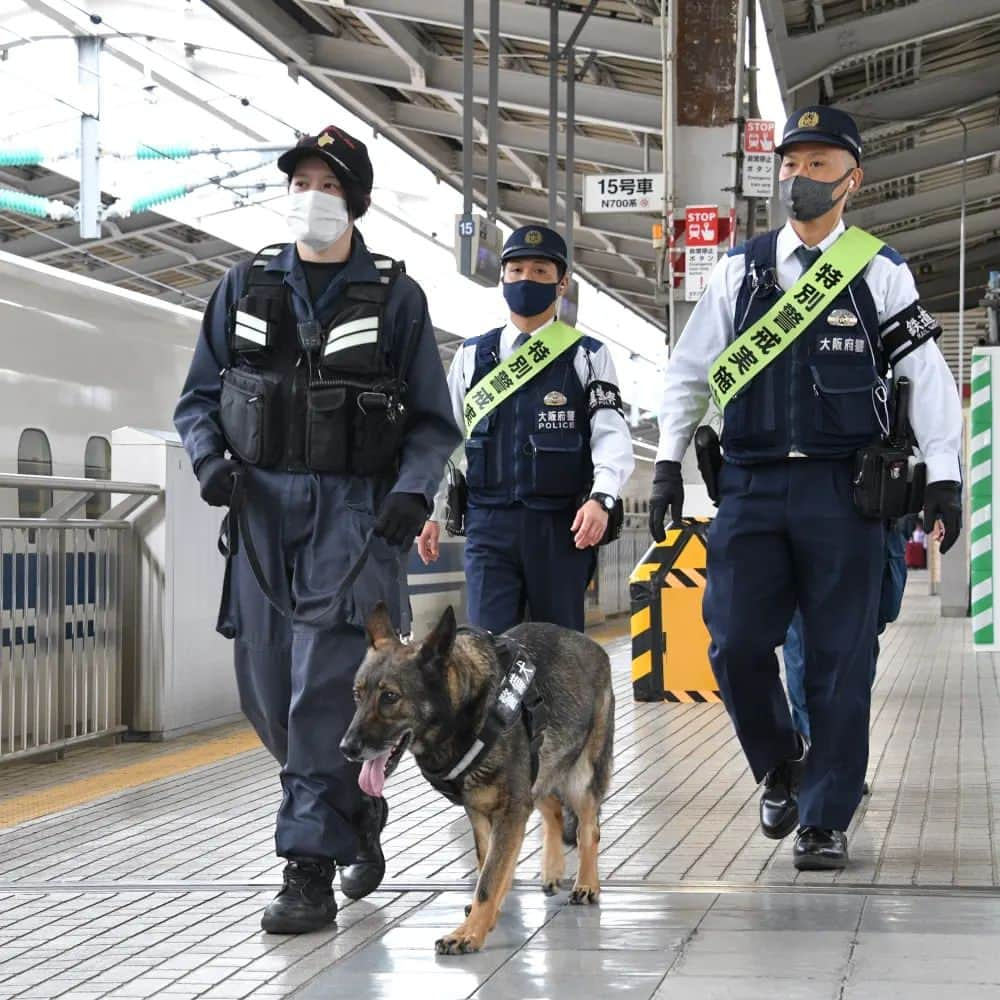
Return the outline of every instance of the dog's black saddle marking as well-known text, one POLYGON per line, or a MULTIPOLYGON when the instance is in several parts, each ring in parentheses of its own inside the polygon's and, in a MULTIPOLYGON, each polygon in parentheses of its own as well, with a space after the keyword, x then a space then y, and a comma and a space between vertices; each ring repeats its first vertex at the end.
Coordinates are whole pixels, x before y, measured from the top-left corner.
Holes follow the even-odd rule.
POLYGON ((455 804, 462 804, 462 779, 492 748, 501 734, 521 719, 529 738, 532 783, 537 776, 540 750, 548 717, 547 710, 534 682, 536 668, 521 645, 509 636, 496 636, 486 630, 473 626, 463 626, 458 631, 475 635, 492 642, 504 674, 482 726, 450 769, 434 772, 421 768, 422 774, 434 788, 455 804))

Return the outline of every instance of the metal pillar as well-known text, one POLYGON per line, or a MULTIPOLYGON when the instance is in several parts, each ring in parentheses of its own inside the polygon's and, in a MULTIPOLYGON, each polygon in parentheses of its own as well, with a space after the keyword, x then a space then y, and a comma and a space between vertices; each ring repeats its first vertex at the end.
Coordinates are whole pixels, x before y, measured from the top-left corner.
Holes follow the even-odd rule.
POLYGON ((78 74, 81 98, 85 109, 81 114, 80 151, 80 177, 78 214, 81 239, 95 239, 101 237, 101 193, 99 173, 100 67, 100 54, 104 39, 94 36, 76 37, 78 52, 78 74))
MULTIPOLYGON (((473 204, 473 129, 475 108, 474 99, 474 0, 464 0, 463 43, 463 104, 462 180, 463 188, 463 225, 471 224, 473 204)), ((461 265, 462 273, 467 275, 471 273, 471 240, 463 239, 461 245, 461 265)))
POLYGON ((574 176, 575 162, 574 140, 575 136, 575 48, 570 44, 566 49, 566 95, 565 154, 565 240, 567 247, 567 258, 568 268, 572 268, 574 248, 575 184, 574 176))
POLYGON ((555 229, 557 214, 558 145, 559 61, 559 0, 550 0, 549 76, 549 142, 547 180, 548 192, 548 226, 555 229))
POLYGON ((500 8, 500 0, 490 0, 489 17, 487 138, 487 214, 491 221, 496 221, 498 206, 498 185, 497 140, 499 121, 498 107, 499 103, 499 55, 500 35, 499 30, 500 8))

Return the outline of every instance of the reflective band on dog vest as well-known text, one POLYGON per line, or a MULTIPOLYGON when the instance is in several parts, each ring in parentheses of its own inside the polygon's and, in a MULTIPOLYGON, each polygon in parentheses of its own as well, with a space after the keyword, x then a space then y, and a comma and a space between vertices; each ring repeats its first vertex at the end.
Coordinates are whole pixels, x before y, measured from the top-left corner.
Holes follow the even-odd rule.
POLYGON ((464 421, 466 438, 475 425, 547 366, 582 337, 582 332, 557 320, 532 337, 506 359, 470 388, 464 399, 464 421))
POLYGON ((881 240, 856 227, 851 227, 844 232, 802 275, 765 315, 742 334, 712 362, 709 371, 709 388, 720 410, 819 317, 827 307, 867 265, 884 245, 881 240))

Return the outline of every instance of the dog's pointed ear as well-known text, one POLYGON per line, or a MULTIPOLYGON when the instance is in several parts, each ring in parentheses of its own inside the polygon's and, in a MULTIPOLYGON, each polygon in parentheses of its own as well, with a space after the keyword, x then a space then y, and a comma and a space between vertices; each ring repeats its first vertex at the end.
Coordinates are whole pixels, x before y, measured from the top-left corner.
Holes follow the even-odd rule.
POLYGON ((366 623, 366 628, 370 645, 376 647, 389 643, 397 642, 398 638, 386 605, 380 601, 371 612, 366 623))
POLYGON ((455 639, 457 628, 457 622, 453 608, 450 604, 445 610, 433 631, 426 637, 421 645, 421 661, 429 663, 437 659, 446 659, 450 653, 455 639))

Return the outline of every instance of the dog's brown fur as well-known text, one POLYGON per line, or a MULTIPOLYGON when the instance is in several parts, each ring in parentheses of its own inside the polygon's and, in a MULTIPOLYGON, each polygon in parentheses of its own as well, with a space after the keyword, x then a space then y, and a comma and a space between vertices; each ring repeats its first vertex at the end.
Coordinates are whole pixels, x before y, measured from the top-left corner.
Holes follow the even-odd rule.
MULTIPOLYGON (((556 892, 564 873, 563 810, 568 806, 578 817, 579 872, 569 900, 574 903, 596 903, 600 890, 598 874, 599 810, 610 779, 615 706, 608 657, 598 644, 578 633, 552 625, 533 623, 514 627, 508 634, 517 640, 536 666, 535 683, 549 713, 536 778, 532 784, 529 741, 524 726, 519 723, 508 729, 476 767, 461 778, 461 797, 474 833, 479 872, 475 896, 463 923, 435 943, 438 953, 453 954, 479 950, 496 922, 502 901, 510 888, 529 815, 537 807, 544 823, 541 881, 547 895, 556 892)), ((410 732, 410 748, 420 765, 432 773, 451 767, 482 722, 502 675, 491 639, 472 633, 456 633, 456 620, 450 607, 424 642, 404 646, 395 635, 388 614, 380 606, 368 620, 370 647, 355 679, 356 712, 342 745, 352 757, 373 757, 385 752, 410 732)))

